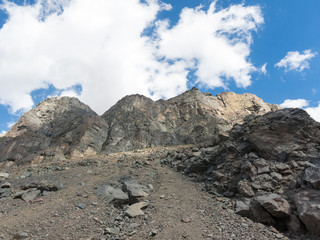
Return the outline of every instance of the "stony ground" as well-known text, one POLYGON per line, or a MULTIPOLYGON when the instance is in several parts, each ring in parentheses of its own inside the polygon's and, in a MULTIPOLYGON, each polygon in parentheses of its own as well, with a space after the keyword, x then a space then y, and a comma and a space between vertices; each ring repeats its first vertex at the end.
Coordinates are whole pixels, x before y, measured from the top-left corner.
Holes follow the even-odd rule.
MULTIPOLYGON (((48 240, 69 239, 162 239, 288 239, 283 233, 279 233, 276 229, 255 223, 250 220, 234 214, 234 204, 230 199, 214 196, 202 191, 203 185, 159 163, 171 148, 159 148, 125 153, 120 153, 103 156, 59 162, 43 163, 34 163, 29 166, 11 166, 7 163, 0 166, 1 172, 6 172, 10 174, 9 178, 1 180, 1 184, 9 181, 12 191, 12 196, 0 198, 0 239, 44 239, 48 240), (150 203, 144 211, 144 215, 133 218, 128 217, 125 213, 127 206, 116 207, 110 203, 106 203, 96 195, 96 189, 105 184, 117 184, 122 178, 131 178, 150 189, 150 194, 146 198, 150 203), (64 185, 60 191, 48 192, 32 203, 23 201, 21 198, 13 199, 13 195, 21 190, 22 186, 34 182, 45 181, 59 181, 64 185)), ((287 236, 291 239, 298 239, 291 236, 287 236)), ((306 239, 303 235, 300 239, 306 239)))

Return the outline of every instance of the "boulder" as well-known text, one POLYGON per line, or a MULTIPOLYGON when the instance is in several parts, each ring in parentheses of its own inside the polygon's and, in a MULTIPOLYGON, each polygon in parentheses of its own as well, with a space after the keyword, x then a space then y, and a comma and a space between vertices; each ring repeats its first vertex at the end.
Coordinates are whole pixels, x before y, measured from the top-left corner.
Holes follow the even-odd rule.
POLYGON ((289 216, 291 211, 290 205, 287 200, 286 200, 277 194, 271 193, 272 194, 256 197, 255 200, 256 201, 274 217, 277 218, 285 218, 289 216))
POLYGON ((108 203, 112 203, 116 206, 120 206, 128 203, 129 201, 129 196, 119 188, 116 188, 109 185, 105 185, 100 187, 96 190, 96 193, 104 202, 108 203))
POLYGON ((30 191, 26 191, 28 192, 23 193, 21 197, 22 199, 23 200, 27 202, 36 200, 39 196, 40 196, 41 192, 40 190, 32 190, 30 191))
POLYGON ((315 189, 320 190, 320 167, 316 166, 317 167, 310 167, 306 169, 304 173, 302 178, 305 183, 310 187, 315 189))
POLYGON ((238 191, 242 196, 247 197, 253 197, 255 195, 253 190, 249 182, 240 181, 238 184, 237 189, 238 187, 238 191))
POLYGON ((303 224, 302 226, 301 222, 296 215, 291 214, 289 218, 287 218, 285 223, 287 228, 290 232, 299 233, 303 232, 303 224))
POLYGON ((312 233, 316 235, 320 236, 320 191, 318 190, 313 190, 309 189, 311 190, 303 190, 295 194, 293 197, 298 213, 299 218, 305 225, 308 230, 312 233))
POLYGON ((267 212, 265 208, 263 208, 260 204, 255 201, 251 201, 250 206, 250 210, 251 216, 250 218, 257 222, 269 225, 275 225, 276 223, 276 222, 269 213, 270 212, 267 212))
POLYGON ((235 213, 240 215, 244 217, 250 218, 251 217, 250 204, 250 200, 247 199, 247 200, 242 201, 238 200, 236 201, 235 206, 235 213))
POLYGON ((126 214, 127 215, 132 218, 135 217, 139 216, 144 215, 144 212, 141 210, 145 208, 149 205, 149 202, 144 202, 146 201, 142 202, 136 203, 130 206, 129 207, 125 212, 126 214))
POLYGON ((130 203, 134 203, 142 201, 144 198, 148 196, 149 188, 140 184, 133 180, 125 180, 123 183, 123 191, 128 193, 130 199, 130 203))
POLYGON ((35 188, 41 191, 41 192, 46 191, 50 192, 53 191, 58 191, 62 189, 63 189, 63 184, 58 180, 54 181, 50 181, 44 180, 43 181, 37 182, 32 182, 21 186, 22 191, 23 190, 32 189, 30 188, 35 188))
POLYGON ((253 200, 245 199, 247 200, 242 201, 240 200, 236 201, 235 208, 235 213, 241 215, 241 216, 249 218, 257 222, 269 225, 273 225, 277 223, 276 222, 268 212, 257 202, 253 200))

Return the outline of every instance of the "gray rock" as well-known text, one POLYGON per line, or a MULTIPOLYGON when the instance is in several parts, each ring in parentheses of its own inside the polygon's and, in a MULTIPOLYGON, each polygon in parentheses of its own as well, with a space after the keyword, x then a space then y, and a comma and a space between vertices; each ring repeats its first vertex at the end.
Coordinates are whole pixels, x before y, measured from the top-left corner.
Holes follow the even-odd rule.
POLYGON ((250 206, 250 202, 249 200, 241 201, 237 200, 235 204, 235 213, 241 215, 241 216, 250 218, 251 216, 250 206))
POLYGON ((119 228, 115 227, 111 228, 109 227, 105 229, 105 234, 115 235, 119 234, 120 230, 119 228))
POLYGON ((249 175, 250 176, 255 175, 257 174, 257 170, 256 170, 255 166, 252 165, 251 162, 247 161, 243 163, 242 162, 241 168, 241 172, 244 173, 248 173, 249 175))
POLYGON ((257 172, 259 173, 257 174, 270 173, 270 169, 269 166, 264 166, 266 167, 262 167, 258 168, 257 172))
POLYGON ((287 200, 283 199, 282 197, 277 194, 273 194, 272 192, 272 194, 256 197, 255 200, 265 209, 274 217, 279 218, 285 218, 289 216, 291 211, 290 205, 287 200))
POLYGON ((250 218, 257 222, 269 225, 275 225, 276 223, 276 222, 272 217, 260 204, 255 201, 251 201, 250 206, 250 210, 251 216, 250 218))
POLYGON ((255 195, 253 190, 249 182, 240 181, 238 184, 238 192, 245 197, 253 197, 255 195))
POLYGON ((136 203, 130 206, 129 207, 125 212, 126 214, 127 215, 132 218, 135 217, 139 216, 144 215, 144 212, 141 210, 145 208, 149 205, 149 202, 138 202, 140 203, 136 203))
POLYGON ((299 233, 303 232, 303 227, 300 221, 296 215, 291 214, 289 218, 285 221, 287 229, 291 232, 299 233))
POLYGON ((11 175, 9 173, 0 172, 0 178, 7 178, 11 175))
POLYGON ((86 205, 82 203, 80 203, 76 205, 76 208, 78 208, 82 210, 84 210, 86 207, 86 205))
POLYGON ((0 198, 2 198, 9 197, 11 194, 11 189, 9 188, 0 188, 0 198))
POLYGON ((31 190, 33 191, 28 191, 22 194, 21 198, 25 201, 27 202, 36 200, 39 196, 40 198, 41 191, 39 190, 31 190))
POLYGON ((311 190, 304 190, 297 193, 293 196, 294 200, 298 213, 299 218, 305 225, 308 230, 312 233, 316 235, 320 236, 320 227, 319 229, 320 223, 320 191, 318 190, 313 190, 309 189, 311 190))
POLYGON ((303 181, 309 186, 315 189, 320 190, 320 167, 310 167, 306 169, 303 175, 303 181))
POLYGON ((135 203, 141 201, 146 197, 148 196, 149 188, 140 184, 133 180, 126 180, 124 181, 123 182, 123 190, 129 194, 130 201, 131 203, 135 203))
POLYGON ((109 185, 105 185, 100 187, 96 190, 96 194, 105 202, 108 203, 112 203, 117 206, 119 205, 123 205, 129 202, 129 198, 128 194, 124 193, 120 188, 115 188, 109 185))
POLYGON ((280 181, 282 180, 282 175, 278 173, 274 172, 271 172, 270 174, 275 180, 280 181))
POLYGON ((54 191, 58 191, 63 189, 63 184, 59 181, 41 181, 41 182, 37 184, 37 189, 41 190, 42 191, 50 191, 48 192, 54 191))
POLYGON ((21 186, 21 189, 26 190, 32 188, 37 188, 38 190, 50 192, 54 191, 58 191, 63 189, 63 184, 58 180, 54 181, 50 181, 45 180, 38 182, 32 182, 28 184, 21 186))

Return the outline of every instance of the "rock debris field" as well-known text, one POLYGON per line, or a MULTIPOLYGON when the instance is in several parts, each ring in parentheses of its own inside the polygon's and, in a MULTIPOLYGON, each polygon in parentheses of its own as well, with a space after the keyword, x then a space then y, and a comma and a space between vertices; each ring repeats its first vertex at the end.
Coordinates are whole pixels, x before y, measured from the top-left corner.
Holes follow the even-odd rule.
POLYGON ((14 167, 7 163, 2 163, 1 169, 0 230, 0 239, 85 239, 98 240, 109 239, 241 239, 317 239, 304 235, 297 236, 284 234, 272 227, 254 222, 247 218, 235 214, 235 203, 232 199, 211 194, 205 191, 204 184, 196 178, 185 175, 162 163, 164 158, 173 151, 188 151, 192 146, 157 148, 124 153, 118 153, 75 161, 61 161, 31 165, 27 168, 14 167))

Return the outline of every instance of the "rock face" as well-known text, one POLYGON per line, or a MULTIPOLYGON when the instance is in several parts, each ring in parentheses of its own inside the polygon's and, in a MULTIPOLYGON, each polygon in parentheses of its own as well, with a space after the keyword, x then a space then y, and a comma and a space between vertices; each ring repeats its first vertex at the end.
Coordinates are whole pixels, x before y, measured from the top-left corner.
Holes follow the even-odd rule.
POLYGON ((45 159, 52 159, 59 160, 72 157, 88 156, 103 152, 107 153, 133 150, 147 147, 201 143, 211 144, 227 138, 227 132, 234 124, 243 122, 244 117, 251 114, 260 115, 280 108, 278 106, 265 103, 259 98, 251 94, 222 93, 214 97, 208 94, 202 94, 198 89, 194 88, 172 99, 155 101, 140 95, 133 95, 125 97, 100 117, 87 106, 75 98, 64 97, 50 98, 42 102, 35 108, 24 114, 5 136, 0 138, 0 162, 5 160, 18 162, 41 161, 45 159))
POLYGON ((225 92, 214 97, 208 94, 202 94, 197 88, 192 89, 178 96, 166 101, 160 100, 155 102, 150 99, 140 95, 133 95, 125 97, 109 110, 105 113, 102 116, 109 125, 109 134, 103 148, 104 152, 112 152, 123 151, 156 146, 204 143, 212 144, 225 138, 226 131, 230 129, 234 123, 242 123, 244 118, 251 114, 259 115, 279 109, 278 105, 273 105, 265 103, 259 98, 251 94, 237 94, 230 92, 225 92))
POLYGON ((270 112, 260 116, 247 116, 242 125, 236 124, 228 133, 229 137, 219 144, 207 148, 193 149, 192 151, 171 153, 162 162, 186 174, 199 177, 207 182, 206 190, 214 194, 236 199, 235 211, 241 215, 262 223, 274 225, 280 229, 299 232, 305 228, 312 233, 320 236, 318 228, 320 218, 319 211, 320 207, 319 190, 320 156, 320 124, 312 119, 303 109, 284 109, 274 112, 270 112))
POLYGON ((19 120, 8 132, 5 136, 0 139, 0 161, 6 160, 19 162, 24 161, 29 161, 44 158, 52 158, 57 157, 61 159, 72 156, 80 156, 83 154, 89 155, 100 151, 107 135, 107 124, 94 112, 86 105, 81 102, 77 98, 61 97, 50 98, 40 103, 37 107, 26 113, 19 120))

